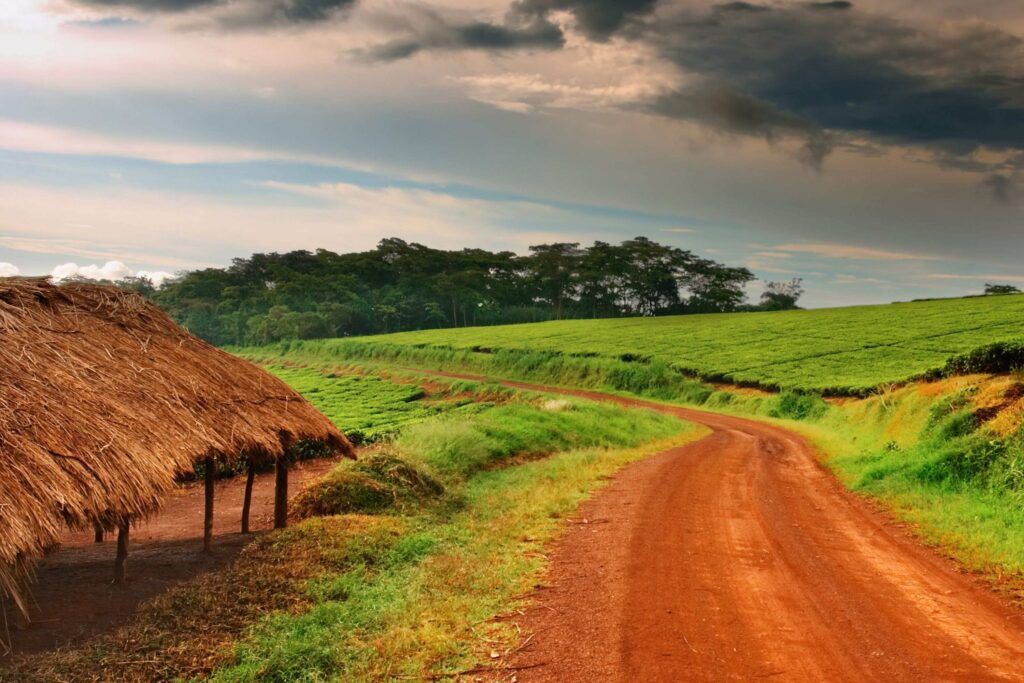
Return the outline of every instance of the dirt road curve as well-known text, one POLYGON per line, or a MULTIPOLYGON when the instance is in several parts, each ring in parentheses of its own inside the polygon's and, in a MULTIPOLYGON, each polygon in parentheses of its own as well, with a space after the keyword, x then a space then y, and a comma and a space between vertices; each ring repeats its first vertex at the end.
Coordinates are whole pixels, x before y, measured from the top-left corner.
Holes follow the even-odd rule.
POLYGON ((510 662, 519 681, 692 681, 696 680, 937 681, 1024 680, 1024 615, 950 561, 921 546, 909 534, 845 490, 819 466, 808 443, 791 432, 749 420, 583 392, 557 390, 563 393, 650 407, 711 428, 709 437, 628 466, 596 497, 585 503, 571 528, 553 550, 551 574, 519 626, 532 637, 510 662))

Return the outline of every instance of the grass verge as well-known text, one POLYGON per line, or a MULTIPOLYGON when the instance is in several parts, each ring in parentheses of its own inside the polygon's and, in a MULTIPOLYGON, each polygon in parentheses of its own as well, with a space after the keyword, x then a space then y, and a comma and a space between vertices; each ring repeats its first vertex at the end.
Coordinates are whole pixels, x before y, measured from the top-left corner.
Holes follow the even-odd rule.
POLYGON ((128 625, 75 648, 23 659, 0 671, 0 677, 12 680, 165 680, 205 678, 222 681, 360 681, 446 679, 476 667, 501 661, 491 656, 515 646, 516 634, 495 617, 514 609, 537 580, 544 565, 543 545, 559 532, 559 522, 624 464, 700 435, 703 430, 658 413, 584 401, 553 400, 519 391, 508 400, 406 424, 393 441, 358 462, 343 462, 322 481, 294 503, 309 518, 284 531, 258 537, 229 569, 198 577, 149 602, 128 625))
POLYGON ((849 488, 874 500, 897 518, 910 523, 925 541, 956 557, 968 567, 996 578, 998 584, 1024 596, 1024 497, 1024 384, 1018 374, 958 376, 895 387, 861 398, 827 399, 818 394, 787 391, 771 393, 702 384, 656 362, 640 363, 605 359, 556 356, 543 362, 539 355, 497 351, 490 353, 390 345, 299 344, 287 350, 286 357, 311 363, 330 363, 341 352, 345 362, 396 363, 435 370, 489 374, 512 379, 601 390, 688 405, 775 422, 807 436, 822 451, 824 461, 849 488))

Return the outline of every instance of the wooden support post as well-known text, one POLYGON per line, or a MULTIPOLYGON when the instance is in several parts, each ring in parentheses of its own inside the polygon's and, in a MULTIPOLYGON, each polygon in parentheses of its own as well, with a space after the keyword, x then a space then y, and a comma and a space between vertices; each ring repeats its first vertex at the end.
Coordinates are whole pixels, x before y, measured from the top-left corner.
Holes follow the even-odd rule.
POLYGON ((213 457, 207 457, 204 462, 205 499, 204 522, 203 551, 207 553, 211 552, 212 548, 213 523, 214 503, 214 468, 215 466, 213 457))
POLYGON ((118 530, 116 560, 115 558, 114 581, 115 584, 124 584, 126 579, 125 566, 128 553, 130 523, 126 517, 119 525, 118 530))
POLYGON ((248 465, 244 493, 241 524, 241 534, 250 534, 250 521, 251 499, 256 467, 254 460, 249 460, 248 465))
POLYGON ((94 543, 102 543, 104 540, 104 529, 98 522, 94 522, 94 543))
POLYGON ((274 529, 281 529, 287 527, 288 479, 288 465, 283 457, 277 460, 275 466, 276 479, 275 488, 274 523, 274 529))

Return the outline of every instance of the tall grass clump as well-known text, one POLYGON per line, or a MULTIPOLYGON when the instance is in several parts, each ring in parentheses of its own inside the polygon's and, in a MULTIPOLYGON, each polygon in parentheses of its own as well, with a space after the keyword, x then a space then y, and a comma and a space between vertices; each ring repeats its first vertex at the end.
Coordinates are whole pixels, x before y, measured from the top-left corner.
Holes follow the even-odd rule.
POLYGON ((586 402, 568 402, 554 409, 533 403, 512 403, 492 408, 469 419, 442 418, 430 422, 413 425, 404 430, 395 442, 396 449, 410 460, 417 461, 443 479, 464 478, 479 470, 501 465, 503 460, 516 456, 527 459, 556 452, 586 448, 628 448, 650 439, 667 438, 679 430, 679 420, 650 411, 624 410, 620 407, 586 402))

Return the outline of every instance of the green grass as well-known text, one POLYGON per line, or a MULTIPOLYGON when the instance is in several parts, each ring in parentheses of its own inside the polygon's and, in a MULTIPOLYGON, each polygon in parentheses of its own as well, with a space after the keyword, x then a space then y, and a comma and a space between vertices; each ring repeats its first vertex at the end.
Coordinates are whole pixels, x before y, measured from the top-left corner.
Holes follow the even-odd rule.
MULTIPOLYGON (((559 530, 559 521, 618 467, 668 445, 694 438, 703 431, 662 414, 587 402, 531 399, 455 419, 447 416, 405 428, 392 447, 392 455, 446 482, 446 495, 415 510, 402 510, 406 531, 398 540, 368 555, 364 564, 307 585, 313 607, 298 614, 277 613, 260 622, 236 648, 235 662, 213 673, 217 681, 423 680, 430 676, 447 676, 491 660, 490 650, 504 650, 515 644, 516 634, 492 617, 511 610, 535 582, 543 565, 542 546, 559 530), (539 454, 548 456, 524 463, 512 457, 539 454)), ((342 463, 340 472, 355 472, 361 465, 342 463)))
POLYGON ((330 419, 357 444, 373 442, 394 433, 404 425, 424 420, 448 412, 472 411, 478 408, 472 398, 461 394, 475 386, 471 382, 449 386, 439 394, 429 395, 421 383, 397 382, 378 376, 347 372, 321 370, 270 363, 264 367, 298 391, 330 419))
MULTIPOLYGON (((704 378, 758 386, 840 394, 862 394, 884 384, 904 381, 941 369, 958 357, 999 342, 1024 343, 1024 295, 956 299, 804 311, 676 316, 671 317, 558 321, 530 324, 410 332, 353 339, 284 343, 281 348, 299 347, 325 355, 343 357, 371 353, 352 349, 356 345, 439 348, 485 355, 499 350, 534 353, 519 363, 546 364, 556 356, 656 362, 668 368, 704 378)), ((1014 345, 1014 363, 1024 357, 1014 345)))
MULTIPOLYGON (((1024 433, 1019 429, 1004 436, 980 421, 976 399, 991 379, 962 378, 933 386, 911 385, 875 396, 817 409, 799 419, 775 419, 776 423, 803 434, 820 447, 826 464, 848 488, 879 503, 896 517, 910 523, 923 539, 956 557, 968 567, 1008 581, 1000 585, 1024 595, 1024 433)), ((771 398, 743 397, 727 409, 732 412, 770 416, 771 398)))
MULTIPOLYGON (((483 402, 403 422, 389 439, 364 451, 359 461, 344 461, 293 501, 293 511, 307 518, 286 530, 259 536, 232 567, 195 577, 145 605, 130 623, 97 639, 53 653, 23 658, 0 667, 0 680, 173 680, 211 677, 221 681, 336 681, 425 680, 495 662, 490 653, 514 648, 518 635, 496 617, 522 606, 522 597, 537 582, 544 565, 544 544, 558 533, 562 519, 624 464, 703 434, 704 430, 660 413, 505 389, 500 401, 487 400, 499 390, 480 383, 434 380, 408 383, 395 372, 396 381, 360 382, 350 401, 428 386, 432 396, 457 403, 471 396, 483 402)), ((277 370, 308 395, 316 396, 343 378, 333 373, 278 366, 277 370)))
POLYGON ((385 558, 409 531, 404 519, 392 517, 350 515, 311 519, 285 530, 257 537, 229 568, 205 573, 173 587, 144 604, 130 622, 115 630, 78 645, 68 645, 50 653, 9 659, 0 663, 0 681, 107 681, 111 682, 166 681, 201 678, 216 664, 231 656, 234 642, 269 613, 295 613, 309 609, 316 597, 308 587, 349 571, 372 569, 374 558, 385 558))
MULTIPOLYGON (((993 381, 968 377, 945 380, 929 388, 914 384, 885 390, 867 397, 830 404, 814 394, 786 391, 774 394, 753 394, 717 389, 686 378, 659 362, 639 363, 600 358, 551 355, 542 363, 538 353, 498 352, 486 354, 446 349, 357 344, 347 358, 364 358, 368 364, 396 363, 483 373, 570 386, 582 386, 695 405, 714 410, 774 421, 805 434, 820 446, 827 464, 847 486, 889 508, 895 516, 914 524, 923 538, 952 552, 970 567, 999 574, 1024 576, 1024 437, 1020 432, 997 434, 977 421, 974 396, 993 381), (945 410, 953 417, 937 421, 935 415, 945 410)), ((318 363, 333 356, 323 346, 291 345, 284 357, 318 363)), ((1014 380, 1005 377, 1001 380, 1009 390, 1014 380)), ((457 441, 457 427, 447 437, 457 441)))

